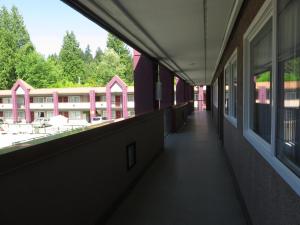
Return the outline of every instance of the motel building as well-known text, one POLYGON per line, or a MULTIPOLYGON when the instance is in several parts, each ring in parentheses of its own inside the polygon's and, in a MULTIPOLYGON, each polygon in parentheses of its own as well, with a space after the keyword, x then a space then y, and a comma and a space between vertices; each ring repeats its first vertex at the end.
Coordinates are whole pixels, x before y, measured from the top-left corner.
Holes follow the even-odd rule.
MULTIPOLYGON (((0 150, 0 225, 34 224, 43 225, 162 225, 300 225, 300 0, 163 0, 157 1, 141 0, 135 1, 61 0, 81 14, 115 35, 133 48, 134 96, 134 106, 135 116, 101 126, 93 126, 22 143, 0 150)), ((92 118, 98 114, 110 118, 131 116, 133 108, 133 89, 125 85, 117 76, 104 88, 34 89, 19 79, 11 90, 0 92, 1 99, 0 108, 2 116, 10 118, 15 122, 21 119, 30 123, 40 112, 66 115, 70 118, 92 118)), ((35 8, 36 4, 31 3, 30 7, 35 8)))
POLYGON ((37 89, 31 86, 24 81, 20 79, 16 81, 11 90, 0 90, 0 119, 7 123, 30 123, 37 119, 44 118, 50 119, 52 116, 62 115, 66 117, 71 121, 84 121, 91 122, 92 118, 101 116, 104 119, 112 119, 127 118, 134 115, 134 88, 131 86, 128 87, 118 76, 114 76, 110 82, 104 87, 86 87, 64 88, 47 88, 37 89))

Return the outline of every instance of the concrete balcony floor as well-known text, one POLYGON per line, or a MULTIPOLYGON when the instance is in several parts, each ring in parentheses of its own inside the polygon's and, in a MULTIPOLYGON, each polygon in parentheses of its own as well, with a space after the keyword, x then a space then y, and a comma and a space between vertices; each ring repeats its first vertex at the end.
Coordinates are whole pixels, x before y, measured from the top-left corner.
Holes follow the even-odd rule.
POLYGON ((222 148, 219 146, 218 139, 209 114, 206 112, 196 112, 190 116, 186 125, 179 133, 169 135, 165 141, 165 151, 158 157, 133 189, 112 215, 106 224, 111 225, 200 225, 241 225, 246 224, 246 222, 234 185, 232 176, 222 148))

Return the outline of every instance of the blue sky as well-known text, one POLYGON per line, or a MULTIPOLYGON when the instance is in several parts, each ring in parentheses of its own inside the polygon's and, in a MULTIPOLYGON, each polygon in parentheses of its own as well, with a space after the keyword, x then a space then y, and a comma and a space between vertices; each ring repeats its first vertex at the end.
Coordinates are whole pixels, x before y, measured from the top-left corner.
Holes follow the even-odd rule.
POLYGON ((103 29, 74 10, 64 3, 59 0, 0 0, 0 6, 6 6, 9 10, 14 5, 18 8, 19 12, 23 16, 26 27, 30 35, 31 39, 37 50, 37 51, 46 56, 53 53, 58 53, 61 47, 64 34, 68 31, 74 31, 78 41, 80 42, 80 47, 84 50, 89 43, 93 53, 100 46, 103 51, 106 45, 107 32, 103 29))

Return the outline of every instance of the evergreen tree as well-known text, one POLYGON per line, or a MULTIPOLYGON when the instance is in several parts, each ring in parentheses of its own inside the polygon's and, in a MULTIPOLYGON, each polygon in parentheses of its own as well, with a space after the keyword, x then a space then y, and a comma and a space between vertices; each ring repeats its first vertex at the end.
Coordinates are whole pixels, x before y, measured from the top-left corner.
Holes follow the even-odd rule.
POLYGON ((122 68, 123 69, 119 68, 120 74, 119 74, 122 79, 128 84, 132 84, 133 82, 133 60, 129 50, 125 43, 113 35, 109 33, 108 35, 107 44, 107 48, 113 49, 119 56, 120 58, 120 66, 121 64, 122 68))
POLYGON ((37 53, 31 42, 22 17, 15 6, 10 11, 3 7, 0 10, 0 89, 10 89, 18 77, 23 79, 33 86, 38 88, 45 87, 65 87, 95 85, 95 86, 106 85, 113 76, 117 74, 128 84, 132 84, 133 80, 132 61, 132 57, 128 48, 121 40, 110 34, 108 35, 107 44, 107 48, 103 53, 100 47, 96 51, 95 57, 93 58, 89 44, 83 52, 80 48, 79 44, 73 32, 66 32, 59 55, 54 54, 45 59, 41 54, 37 53))
POLYGON ((17 78, 16 67, 16 59, 19 51, 25 51, 21 48, 26 48, 26 51, 32 51, 34 50, 32 45, 22 17, 15 6, 12 9, 10 13, 4 6, 0 10, 0 89, 8 89, 12 87, 17 78))
POLYGON ((90 46, 88 44, 87 46, 84 53, 83 58, 85 62, 85 63, 89 63, 93 60, 93 56, 91 52, 90 46))
POLYGON ((63 79, 66 81, 74 83, 78 83, 79 78, 80 79, 84 81, 85 80, 84 67, 84 62, 82 58, 83 53, 79 46, 79 42, 77 41, 74 33, 72 32, 67 32, 65 36, 64 37, 63 44, 59 54, 59 60, 62 67, 63 73, 63 79))
POLYGON ((103 52, 100 47, 98 47, 95 54, 94 60, 100 62, 101 60, 101 58, 103 54, 103 52))
POLYGON ((100 62, 95 62, 92 64, 93 68, 89 78, 88 83, 92 84, 94 86, 100 86, 98 85, 104 86, 111 80, 114 75, 119 74, 120 70, 120 58, 116 52, 112 49, 106 49, 102 56, 102 58, 100 62))

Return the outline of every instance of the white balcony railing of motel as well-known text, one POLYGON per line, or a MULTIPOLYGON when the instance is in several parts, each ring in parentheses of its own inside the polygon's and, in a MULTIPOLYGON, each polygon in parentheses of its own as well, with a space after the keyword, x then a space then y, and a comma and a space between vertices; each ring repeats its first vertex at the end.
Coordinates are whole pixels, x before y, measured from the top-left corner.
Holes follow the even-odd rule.
POLYGON ((128 101, 127 106, 129 108, 134 108, 135 104, 134 105, 134 101, 128 101))
MULTIPOLYGON (((59 109, 88 109, 90 108, 90 104, 89 102, 73 103, 70 102, 66 103, 59 103, 59 109)), ((30 109, 36 110, 41 109, 53 109, 54 105, 53 103, 30 103, 30 109)), ((0 106, 0 110, 3 110, 12 109, 12 104, 10 103, 1 103, 0 106)), ((107 103, 105 102, 96 102, 96 108, 105 108, 107 107, 107 103)), ((127 103, 127 107, 130 108, 134 108, 134 102, 132 101, 130 101, 127 103)), ((122 106, 121 102, 117 107, 113 102, 112 104, 112 108, 121 108, 122 106)), ((19 105, 18 109, 23 109, 25 108, 24 105, 19 105)))
POLYGON ((96 108, 106 108, 107 107, 107 103, 105 102, 96 102, 96 108))
POLYGON ((12 109, 12 104, 10 103, 1 103, 0 106, 0 110, 3 109, 12 109))
POLYGON ((54 104, 52 103, 30 103, 30 109, 52 109, 54 108, 54 104))
POLYGON ((23 104, 19 104, 18 102, 17 107, 19 109, 25 109, 25 105, 23 104))
POLYGON ((118 104, 114 103, 111 103, 111 107, 114 108, 122 108, 122 103, 116 103, 118 104))
POLYGON ((90 103, 88 102, 81 102, 73 103, 67 102, 69 103, 59 103, 58 106, 59 109, 85 109, 89 110, 90 108, 90 103))

